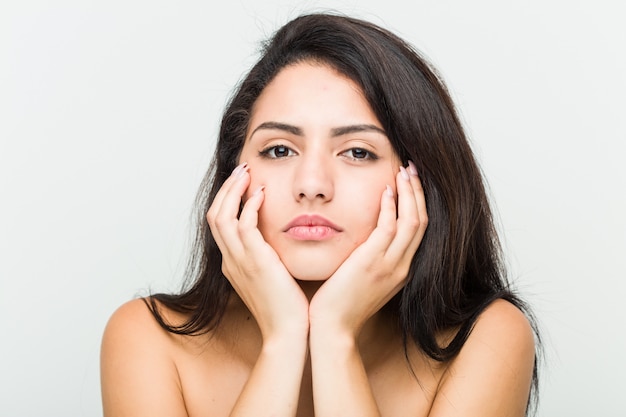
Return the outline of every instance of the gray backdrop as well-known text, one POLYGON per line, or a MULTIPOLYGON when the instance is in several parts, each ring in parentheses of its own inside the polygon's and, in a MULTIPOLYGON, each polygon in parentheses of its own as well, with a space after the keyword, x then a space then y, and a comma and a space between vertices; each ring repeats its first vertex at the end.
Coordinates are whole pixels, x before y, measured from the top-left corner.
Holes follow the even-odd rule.
POLYGON ((622 2, 609 0, 504 2, 495 0, 461 1, 311 1, 303 2, 238 0, 217 5, 208 1, 2 1, 0 17, 0 416, 100 416, 99 347, 103 327, 114 309, 139 293, 177 289, 187 249, 190 209, 195 191, 211 155, 220 112, 233 86, 255 58, 259 42, 281 24, 300 13, 329 7, 377 22, 413 42, 435 63, 448 83, 491 186, 512 272, 521 291, 535 307, 544 333, 547 357, 542 376, 540 416, 624 416, 626 407, 623 400, 626 342, 623 330, 626 233, 626 169, 622 166, 625 154, 626 34, 622 2))

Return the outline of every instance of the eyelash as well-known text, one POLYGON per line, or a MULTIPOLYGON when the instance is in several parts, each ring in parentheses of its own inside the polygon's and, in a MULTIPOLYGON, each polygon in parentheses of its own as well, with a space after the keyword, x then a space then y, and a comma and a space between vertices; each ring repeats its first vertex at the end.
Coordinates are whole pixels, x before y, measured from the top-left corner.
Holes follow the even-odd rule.
MULTIPOLYGON (((295 151, 284 145, 273 145, 260 151, 259 154, 262 157, 269 159, 280 159, 290 157, 294 155, 295 151), (274 153, 278 150, 288 153, 286 155, 279 156, 274 153)), ((369 160, 373 161, 378 159, 378 156, 372 152, 362 148, 354 147, 356 148, 351 148, 341 153, 341 155, 345 155, 349 159, 355 161, 360 161, 369 160), (356 157, 355 152, 361 153, 364 157, 356 157)))
POLYGON ((349 159, 358 161, 367 160, 377 160, 378 156, 372 152, 365 149, 356 147, 357 148, 351 148, 343 152, 342 151, 342 155, 345 155, 349 158, 349 159), (360 152, 365 154, 365 157, 360 157, 358 158, 354 156, 354 151, 360 152), (346 155, 348 153, 353 153, 350 155, 346 155))
POLYGON ((296 153, 293 150, 288 147, 284 145, 274 145, 261 150, 259 153, 260 156, 265 158, 272 159, 279 159, 292 156, 296 153), (287 155, 280 156, 272 155, 272 151, 276 151, 278 149, 283 149, 289 154, 287 155))

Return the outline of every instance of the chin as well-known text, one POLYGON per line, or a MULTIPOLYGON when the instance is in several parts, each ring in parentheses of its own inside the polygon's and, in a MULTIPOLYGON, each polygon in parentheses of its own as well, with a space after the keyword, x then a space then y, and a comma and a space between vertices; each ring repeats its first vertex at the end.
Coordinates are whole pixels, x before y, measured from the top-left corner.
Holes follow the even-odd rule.
POLYGON ((324 281, 330 278, 350 255, 354 249, 353 245, 337 244, 333 241, 317 242, 287 241, 286 240, 275 242, 267 242, 273 247, 289 273, 293 277, 298 280, 305 281, 324 281))
POLYGON ((302 281, 324 281, 331 277, 338 268, 339 264, 327 260, 325 261, 316 260, 309 262, 299 262, 295 264, 290 264, 290 262, 284 262, 289 273, 296 279, 302 281))

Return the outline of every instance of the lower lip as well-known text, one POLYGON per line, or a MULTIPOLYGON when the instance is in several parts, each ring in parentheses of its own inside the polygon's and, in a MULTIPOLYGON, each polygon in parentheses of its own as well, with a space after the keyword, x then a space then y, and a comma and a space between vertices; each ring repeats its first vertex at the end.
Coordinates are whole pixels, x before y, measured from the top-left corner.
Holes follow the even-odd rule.
POLYGON ((286 232, 289 236, 296 240, 319 241, 328 239, 338 234, 338 231, 328 226, 296 226, 289 228, 286 232))

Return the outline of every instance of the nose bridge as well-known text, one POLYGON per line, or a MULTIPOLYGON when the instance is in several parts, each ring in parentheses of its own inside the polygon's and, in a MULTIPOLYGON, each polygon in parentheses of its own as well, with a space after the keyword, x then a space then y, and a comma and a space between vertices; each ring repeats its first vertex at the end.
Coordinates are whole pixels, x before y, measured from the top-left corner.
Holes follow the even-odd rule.
POLYGON ((300 155, 296 170, 294 181, 294 193, 297 200, 306 199, 313 200, 317 199, 324 200, 332 199, 334 188, 332 170, 333 168, 331 155, 326 153, 324 149, 315 147, 306 150, 300 155))

